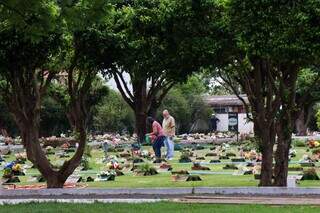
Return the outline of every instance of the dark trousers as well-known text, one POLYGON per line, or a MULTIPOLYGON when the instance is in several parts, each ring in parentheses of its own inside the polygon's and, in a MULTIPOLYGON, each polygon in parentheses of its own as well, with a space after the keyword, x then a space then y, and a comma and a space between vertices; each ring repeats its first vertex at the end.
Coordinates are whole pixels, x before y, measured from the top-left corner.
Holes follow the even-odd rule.
POLYGON ((164 144, 165 136, 160 136, 156 138, 153 144, 153 149, 155 153, 155 155, 157 158, 161 158, 161 148, 164 144))

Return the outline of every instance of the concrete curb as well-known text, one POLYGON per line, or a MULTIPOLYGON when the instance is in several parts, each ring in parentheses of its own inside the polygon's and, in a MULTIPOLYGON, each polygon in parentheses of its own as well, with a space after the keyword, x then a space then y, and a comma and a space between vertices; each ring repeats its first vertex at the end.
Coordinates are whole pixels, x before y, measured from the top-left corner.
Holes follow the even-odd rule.
POLYGON ((141 203, 154 203, 158 202, 169 201, 166 199, 0 199, 0 205, 13 205, 17 204, 36 203, 46 203, 50 202, 57 203, 72 203, 70 204, 79 203, 92 204, 97 202, 102 203, 136 203, 134 204, 141 203))
POLYGON ((291 196, 312 195, 320 195, 320 188, 306 188, 298 187, 300 188, 278 187, 228 187, 222 188, 216 187, 218 188, 204 187, 195 187, 194 190, 194 194, 204 194, 225 195, 259 195, 280 196, 278 195, 285 196, 283 195, 291 196))
POLYGON ((5 197, 15 198, 31 196, 59 196, 63 195, 80 196, 87 196, 94 195, 98 196, 111 195, 181 195, 192 194, 229 195, 266 195, 270 196, 285 195, 291 196, 314 195, 320 195, 320 188, 302 188, 268 187, 193 187, 186 187, 184 188, 140 188, 124 189, 120 188, 114 189, 94 189, 90 188, 84 189, 50 189, 28 190, 19 189, 15 190, 0 190, 0 196, 5 197))

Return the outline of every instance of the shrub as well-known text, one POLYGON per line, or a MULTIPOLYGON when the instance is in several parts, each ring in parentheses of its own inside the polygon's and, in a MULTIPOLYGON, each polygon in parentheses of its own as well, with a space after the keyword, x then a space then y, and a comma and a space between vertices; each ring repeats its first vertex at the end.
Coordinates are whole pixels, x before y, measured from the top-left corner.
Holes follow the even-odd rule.
POLYGON ((288 171, 303 171, 303 167, 300 165, 292 165, 288 167, 288 171))
POLYGON ((90 169, 90 166, 89 161, 87 157, 82 157, 80 165, 83 167, 82 170, 85 171, 90 169))
POLYGON ((144 176, 149 176, 158 174, 158 173, 155 168, 151 165, 147 163, 145 164, 143 164, 139 166, 138 167, 136 171, 136 173, 144 176))
POLYGON ((180 156, 179 162, 181 163, 185 163, 192 162, 192 161, 189 156, 190 155, 188 155, 184 153, 180 156))
POLYGON ((320 148, 317 148, 312 150, 312 154, 316 154, 314 155, 319 154, 320 154, 320 148))
POLYGON ((303 176, 302 176, 301 180, 319 180, 319 178, 317 174, 315 169, 314 168, 310 168, 312 169, 309 169, 303 172, 303 176))
POLYGON ((297 147, 306 147, 306 145, 305 141, 301 140, 297 140, 297 139, 293 141, 294 146, 297 147))

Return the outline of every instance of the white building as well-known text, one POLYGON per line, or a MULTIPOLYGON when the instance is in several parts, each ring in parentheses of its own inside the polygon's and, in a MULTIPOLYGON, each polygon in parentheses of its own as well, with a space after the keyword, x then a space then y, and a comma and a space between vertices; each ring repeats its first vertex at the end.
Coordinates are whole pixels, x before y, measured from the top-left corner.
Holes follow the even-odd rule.
MULTIPOLYGON (((205 97, 205 102, 213 108, 217 118, 220 120, 217 124, 217 131, 234 131, 238 130, 239 134, 249 134, 253 133, 253 123, 247 119, 247 116, 243 102, 235 95, 226 95, 224 96, 209 96, 205 97)), ((248 100, 246 95, 241 95, 241 96, 247 104, 248 100)))

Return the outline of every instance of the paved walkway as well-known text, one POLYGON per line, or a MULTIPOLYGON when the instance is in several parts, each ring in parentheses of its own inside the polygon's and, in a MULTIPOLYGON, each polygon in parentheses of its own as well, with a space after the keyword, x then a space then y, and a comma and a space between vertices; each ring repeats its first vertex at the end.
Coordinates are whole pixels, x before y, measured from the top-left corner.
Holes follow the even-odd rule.
POLYGON ((320 197, 274 197, 260 196, 256 197, 230 196, 187 196, 189 195, 170 197, 172 196, 162 196, 158 198, 150 196, 136 196, 128 195, 104 197, 97 197, 93 196, 84 197, 80 198, 72 198, 63 196, 59 198, 36 198, 0 199, 0 205, 9 204, 15 204, 37 202, 42 203, 47 202, 70 203, 93 203, 97 202, 106 203, 145 203, 164 202, 164 201, 171 202, 186 203, 193 204, 191 203, 214 204, 253 204, 276 205, 307 205, 320 206, 320 197))
POLYGON ((272 197, 260 196, 256 197, 230 196, 186 196, 186 197, 175 199, 173 199, 174 202, 189 203, 193 203, 216 204, 257 204, 278 205, 319 205, 320 207, 320 197, 272 197))

